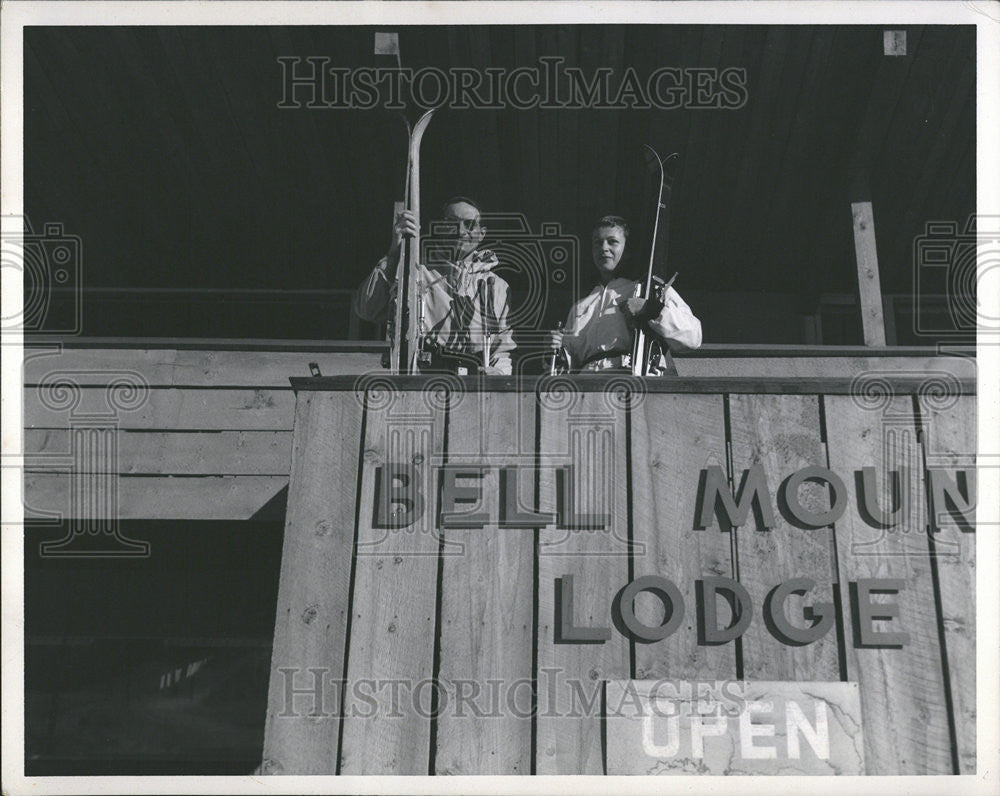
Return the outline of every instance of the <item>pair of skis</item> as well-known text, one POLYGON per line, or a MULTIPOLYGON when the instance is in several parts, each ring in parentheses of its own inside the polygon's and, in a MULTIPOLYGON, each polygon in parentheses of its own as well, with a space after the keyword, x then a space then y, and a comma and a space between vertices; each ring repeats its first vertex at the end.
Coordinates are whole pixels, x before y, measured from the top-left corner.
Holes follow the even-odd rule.
MULTIPOLYGON (((423 327, 423 301, 416 278, 416 264, 420 255, 419 216, 420 182, 420 148, 423 135, 433 116, 434 108, 425 112, 412 124, 405 112, 401 114, 406 127, 408 138, 407 162, 404 189, 404 201, 395 203, 393 224, 402 210, 412 211, 417 220, 417 233, 412 237, 404 236, 395 278, 396 294, 394 311, 386 330, 390 349, 387 357, 383 357, 383 364, 396 374, 416 373, 418 357, 422 354, 423 327)), ((374 36, 374 55, 394 57, 397 69, 403 70, 398 32, 376 32, 374 36)))
POLYGON ((418 231, 413 237, 404 236, 396 277, 397 292, 394 313, 389 331, 390 340, 389 367, 393 373, 415 373, 417 369, 417 360, 421 350, 421 341, 425 332, 423 328, 423 302, 416 279, 417 272, 415 266, 420 256, 419 218, 420 200, 420 147, 423 135, 433 116, 434 108, 424 113, 413 125, 404 117, 408 135, 408 151, 405 184, 405 201, 402 208, 397 203, 396 214, 402 209, 415 213, 418 231))
MULTIPOLYGON (((663 221, 664 228, 662 246, 666 249, 669 233, 669 208, 673 178, 667 171, 666 164, 673 159, 679 157, 678 153, 673 153, 663 158, 649 145, 643 145, 647 151, 647 159, 652 171, 659 171, 659 184, 648 268, 645 281, 637 284, 634 297, 651 298, 666 304, 666 291, 677 277, 676 273, 667 282, 655 272, 657 248, 662 212, 665 211, 663 221)), ((662 375, 663 371, 662 360, 670 361, 669 352, 658 338, 637 324, 631 356, 623 364, 630 365, 634 376, 662 375)), ((663 265, 667 259, 664 253, 663 265)))

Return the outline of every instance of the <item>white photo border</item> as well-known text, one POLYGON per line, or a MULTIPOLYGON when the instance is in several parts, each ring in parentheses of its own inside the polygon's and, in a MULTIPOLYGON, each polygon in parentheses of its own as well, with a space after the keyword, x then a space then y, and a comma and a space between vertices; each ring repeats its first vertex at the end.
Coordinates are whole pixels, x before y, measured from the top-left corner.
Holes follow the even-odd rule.
MULTIPOLYGON (((0 189, 4 232, 21 222, 23 211, 23 28, 34 25, 305 25, 526 24, 601 24, 725 24, 976 25, 977 34, 977 213, 1000 216, 1000 3, 939 0, 840 2, 787 1, 613 2, 380 2, 251 2, 174 0, 141 2, 118 0, 56 2, 9 0, 0 8, 0 113, 0 189)), ((886 788, 913 793, 996 793, 998 788, 1000 638, 996 590, 1000 577, 1000 540, 989 534, 977 535, 977 636, 978 776, 832 777, 784 777, 779 783, 746 777, 686 777, 682 778, 510 776, 494 777, 219 776, 215 777, 24 777, 23 513, 19 454, 23 451, 22 340, 6 333, 2 350, 2 446, 14 466, 2 468, 2 508, 2 784, 4 794, 93 793, 491 793, 614 792, 655 793, 670 787, 693 793, 770 793, 776 788, 807 789, 816 794, 886 788)), ((978 381, 978 451, 1000 458, 1000 348, 979 341, 977 349, 978 381)), ((979 472, 979 523, 989 528, 1000 520, 1000 468, 989 467, 979 472)), ((0 288, 0 303, 5 319, 21 311, 23 297, 21 279, 5 267, 0 288)), ((1000 292, 978 296, 985 317, 1000 317, 1000 292)))

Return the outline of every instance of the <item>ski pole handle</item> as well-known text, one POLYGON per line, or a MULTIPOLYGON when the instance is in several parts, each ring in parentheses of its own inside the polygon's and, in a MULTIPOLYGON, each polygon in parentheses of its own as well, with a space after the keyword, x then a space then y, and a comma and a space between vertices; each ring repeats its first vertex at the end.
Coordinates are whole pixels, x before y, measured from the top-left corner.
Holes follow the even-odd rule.
MULTIPOLYGON (((549 375, 553 376, 557 375, 557 364, 559 347, 553 346, 552 352, 550 360, 549 375)), ((556 332, 561 332, 564 325, 562 321, 558 321, 556 325, 556 332)))

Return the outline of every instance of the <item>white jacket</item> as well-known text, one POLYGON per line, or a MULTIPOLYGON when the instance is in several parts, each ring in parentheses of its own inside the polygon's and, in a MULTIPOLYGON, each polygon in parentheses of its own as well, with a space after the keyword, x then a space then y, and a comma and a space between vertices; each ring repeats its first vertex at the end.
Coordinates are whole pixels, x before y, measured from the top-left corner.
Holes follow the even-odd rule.
MULTIPOLYGON (((563 337, 563 345, 569 355, 571 369, 588 371, 601 370, 617 366, 613 358, 632 351, 634 333, 629 327, 625 310, 621 305, 635 293, 636 282, 625 278, 614 278, 606 285, 597 285, 591 293, 576 303, 570 310, 563 337)), ((666 290, 664 307, 657 317, 649 322, 649 328, 666 342, 673 351, 699 348, 702 341, 701 323, 693 314, 690 308, 673 288, 666 290)))

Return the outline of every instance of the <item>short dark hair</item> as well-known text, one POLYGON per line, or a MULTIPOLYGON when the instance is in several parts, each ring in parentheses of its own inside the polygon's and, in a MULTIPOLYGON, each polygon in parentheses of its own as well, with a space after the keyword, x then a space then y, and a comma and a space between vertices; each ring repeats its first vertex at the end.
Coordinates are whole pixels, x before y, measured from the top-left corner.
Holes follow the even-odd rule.
POLYGON ((600 228, 607 227, 618 227, 622 229, 626 238, 630 236, 630 230, 626 221, 623 217, 609 214, 601 217, 596 221, 592 227, 592 232, 600 228))
POLYGON ((464 195, 454 195, 445 200, 441 207, 442 215, 445 215, 448 208, 454 204, 465 203, 472 206, 482 215, 482 209, 476 200, 464 195))

